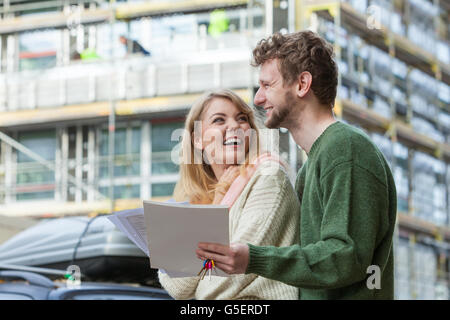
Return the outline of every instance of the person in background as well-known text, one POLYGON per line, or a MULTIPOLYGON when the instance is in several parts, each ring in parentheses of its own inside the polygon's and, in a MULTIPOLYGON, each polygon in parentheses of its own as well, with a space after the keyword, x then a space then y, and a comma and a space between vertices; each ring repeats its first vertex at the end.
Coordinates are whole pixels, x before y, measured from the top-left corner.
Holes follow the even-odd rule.
POLYGON ((131 39, 130 39, 123 35, 119 36, 119 41, 125 46, 127 53, 140 54, 147 56, 151 56, 151 53, 144 48, 138 41, 131 39))
MULTIPOLYGON (((194 103, 186 119, 182 146, 180 170, 180 179, 175 188, 174 201, 188 201, 193 204, 226 204, 231 206, 229 213, 229 222, 230 242, 246 242, 258 245, 288 246, 298 242, 298 217, 299 203, 291 183, 282 165, 271 160, 257 162, 253 159, 263 159, 267 153, 261 154, 259 146, 259 131, 256 125, 253 110, 237 95, 229 90, 217 90, 205 94, 194 103), (235 196, 231 203, 224 200, 229 198, 230 194, 235 196), (241 185, 235 183, 240 178, 241 185)), ((299 291, 295 287, 262 277, 254 274, 225 277, 213 276, 210 281, 208 277, 203 280, 198 277, 172 278, 161 269, 158 274, 161 285, 176 299, 297 299, 299 291)))
POLYGON ((71 60, 94 61, 102 59, 101 58, 97 53, 95 49, 91 48, 85 48, 81 53, 77 51, 75 51, 72 55, 71 60))
POLYGON ((221 9, 216 9, 210 13, 210 19, 208 29, 208 33, 213 37, 218 37, 223 33, 229 30, 229 28, 230 22, 225 10, 221 9))
POLYGON ((397 211, 395 183, 389 166, 383 155, 367 135, 360 130, 335 119, 333 112, 337 89, 338 73, 332 46, 311 30, 284 35, 278 33, 260 41, 253 51, 253 66, 260 66, 259 79, 260 86, 254 98, 255 105, 262 106, 266 112, 265 125, 270 128, 287 127, 296 142, 307 154, 308 158, 298 173, 295 188, 302 207, 297 212, 300 217, 300 244, 284 247, 256 245, 243 241, 229 245, 201 243, 197 251, 199 259, 214 259, 217 267, 230 274, 254 274, 298 287, 301 299, 394 299, 394 269, 393 238, 397 211))
POLYGON ((97 53, 95 49, 91 48, 87 48, 81 52, 80 56, 83 61, 87 61, 100 60, 101 58, 97 53))

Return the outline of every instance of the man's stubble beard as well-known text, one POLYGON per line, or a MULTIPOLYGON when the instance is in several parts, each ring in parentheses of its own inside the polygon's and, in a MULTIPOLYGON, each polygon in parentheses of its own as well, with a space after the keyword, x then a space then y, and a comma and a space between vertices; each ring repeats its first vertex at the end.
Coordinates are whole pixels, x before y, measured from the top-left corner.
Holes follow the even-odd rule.
POLYGON ((286 92, 284 99, 284 104, 278 107, 277 110, 273 109, 272 112, 271 117, 266 120, 265 126, 270 129, 276 129, 281 127, 288 127, 289 119, 289 115, 295 106, 295 99, 291 92, 286 92))

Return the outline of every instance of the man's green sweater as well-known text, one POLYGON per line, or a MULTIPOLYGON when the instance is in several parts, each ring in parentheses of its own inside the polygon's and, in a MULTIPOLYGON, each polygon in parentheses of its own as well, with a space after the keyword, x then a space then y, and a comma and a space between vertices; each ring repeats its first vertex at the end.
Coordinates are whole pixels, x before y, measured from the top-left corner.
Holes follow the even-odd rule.
POLYGON ((393 299, 394 289, 393 238, 396 216, 396 189, 390 168, 381 152, 362 131, 341 122, 335 122, 327 128, 311 147, 308 158, 297 176, 296 187, 301 204, 300 235, 300 244, 288 247, 254 246, 249 244, 249 263, 246 273, 253 273, 289 284, 300 288, 300 299, 393 299), (379 267, 380 273, 368 270, 369 265, 379 267), (375 288, 377 276, 380 281, 379 289, 375 288))

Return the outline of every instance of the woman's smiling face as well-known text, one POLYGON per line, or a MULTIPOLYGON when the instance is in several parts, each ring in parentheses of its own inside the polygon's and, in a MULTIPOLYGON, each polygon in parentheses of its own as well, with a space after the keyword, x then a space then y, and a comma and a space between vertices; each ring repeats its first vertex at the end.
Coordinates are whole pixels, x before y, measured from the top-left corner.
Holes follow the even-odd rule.
POLYGON ((226 165, 240 164, 244 163, 246 155, 249 149, 249 134, 248 130, 251 129, 247 115, 236 107, 230 100, 223 98, 214 98, 203 112, 201 119, 202 123, 202 148, 205 152, 206 157, 209 163, 221 164, 226 165))

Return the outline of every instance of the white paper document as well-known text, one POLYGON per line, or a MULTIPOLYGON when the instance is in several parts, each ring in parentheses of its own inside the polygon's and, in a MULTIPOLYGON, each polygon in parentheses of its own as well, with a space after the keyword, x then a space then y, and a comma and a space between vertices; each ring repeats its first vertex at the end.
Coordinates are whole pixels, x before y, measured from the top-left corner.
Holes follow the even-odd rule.
POLYGON ((120 230, 145 253, 149 257, 149 252, 147 242, 147 236, 145 223, 144 218, 144 208, 138 208, 136 209, 125 210, 117 212, 112 215, 108 216, 109 220, 120 230))
MULTIPOLYGON (((145 221, 147 229, 147 241, 149 249, 151 267, 163 269, 171 276, 196 276, 203 267, 202 261, 198 259, 195 252, 199 242, 211 242, 229 245, 229 226, 228 207, 220 205, 196 205, 172 203, 166 203, 150 201, 144 201, 144 209, 145 221)), ((213 275, 228 276, 227 274, 216 268, 217 274, 213 273, 213 275)))
MULTIPOLYGON (((119 211, 109 216, 110 221, 144 252, 150 259, 151 268, 162 269, 172 277, 179 277, 196 276, 202 267, 202 261, 198 259, 195 253, 198 242, 212 242, 224 244, 229 244, 229 222, 227 206, 207 205, 191 205, 187 203, 144 201, 144 208, 119 211)), ((213 275, 228 276, 227 274, 216 268, 217 274, 213 272, 213 275)))

